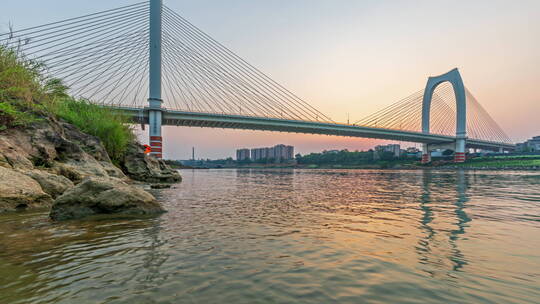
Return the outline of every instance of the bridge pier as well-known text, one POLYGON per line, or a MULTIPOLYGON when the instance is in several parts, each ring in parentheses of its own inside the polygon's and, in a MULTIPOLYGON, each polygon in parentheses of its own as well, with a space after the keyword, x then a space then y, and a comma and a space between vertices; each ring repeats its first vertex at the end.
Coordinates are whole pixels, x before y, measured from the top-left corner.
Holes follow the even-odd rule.
POLYGON ((466 158, 465 147, 466 149, 466 139, 463 137, 459 138, 458 136, 458 138, 456 141, 456 146, 454 156, 454 162, 459 163, 465 162, 466 158))
POLYGON ((423 151, 421 163, 423 164, 427 164, 431 162, 431 152, 429 149, 429 145, 427 144, 423 144, 423 151))
POLYGON ((163 143, 161 130, 162 126, 162 110, 149 110, 149 135, 151 151, 151 155, 153 155, 158 158, 162 158, 163 143))

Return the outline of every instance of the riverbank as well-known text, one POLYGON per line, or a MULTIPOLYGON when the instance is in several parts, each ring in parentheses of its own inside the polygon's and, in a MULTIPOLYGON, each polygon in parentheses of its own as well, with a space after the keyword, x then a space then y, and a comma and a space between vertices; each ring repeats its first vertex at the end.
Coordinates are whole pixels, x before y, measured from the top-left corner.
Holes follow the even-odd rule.
POLYGON ((455 163, 452 156, 439 158, 433 158, 431 163, 427 164, 423 164, 417 159, 400 159, 371 161, 363 164, 331 163, 319 163, 303 164, 297 165, 301 168, 314 169, 314 168, 329 169, 410 169, 414 170, 421 169, 453 169, 476 170, 518 170, 535 171, 540 170, 540 155, 494 155, 478 156, 472 155, 468 156, 465 162, 461 163, 455 163))
MULTIPOLYGON (((372 150, 366 151, 352 151, 342 150, 333 152, 312 153, 305 155, 297 154, 294 159, 277 162, 273 159, 265 159, 253 161, 247 160, 236 161, 231 158, 214 160, 208 160, 190 161, 189 165, 195 165, 199 168, 213 169, 228 168, 245 168, 260 169, 271 168, 324 169, 399 169, 412 170, 433 168, 438 169, 442 168, 449 169, 463 169, 512 170, 540 170, 540 153, 510 154, 467 154, 465 163, 455 163, 452 151, 448 150, 444 156, 432 157, 432 161, 428 164, 422 164, 419 158, 414 155, 404 155, 396 156, 392 153, 385 152, 381 153, 372 150)), ((179 161, 169 160, 170 165, 182 165, 179 161)))
MULTIPOLYGON (((540 155, 536 155, 522 156, 519 155, 515 156, 490 156, 470 158, 464 163, 454 163, 452 159, 436 159, 429 164, 421 164, 420 160, 411 159, 388 161, 376 161, 364 164, 330 163, 308 164, 286 163, 256 164, 257 163, 247 164, 236 164, 222 165, 218 167, 212 167, 215 169, 229 169, 233 168, 246 169, 345 169, 359 169, 394 170, 417 170, 444 169, 453 170, 457 169, 464 170, 513 170, 536 171, 540 171, 540 155)), ((202 169, 200 168, 184 167, 183 169, 202 169)))
MULTIPOLYGON (((65 196, 71 196, 69 209, 73 210, 72 205, 81 210, 86 209, 83 214, 104 213, 136 213, 136 206, 153 204, 157 209, 159 205, 154 198, 139 190, 146 184, 165 183, 169 184, 181 181, 179 173, 169 167, 164 162, 144 153, 144 148, 134 141, 130 142, 117 163, 113 162, 99 138, 82 132, 72 124, 49 117, 41 117, 41 120, 24 127, 8 128, 0 132, 0 212, 13 211, 35 208, 53 208, 66 202, 65 196), (99 196, 101 201, 96 200, 99 196)), ((80 213, 74 212, 72 217, 83 217, 80 213)))
POLYGON ((40 73, 42 66, 38 63, 26 60, 15 51, 0 46, 0 212, 17 211, 36 208, 50 208, 52 220, 80 218, 96 214, 118 214, 133 215, 159 213, 165 211, 154 197, 142 189, 144 184, 163 183, 173 183, 181 181, 180 174, 162 161, 144 153, 144 147, 138 143, 125 117, 83 100, 77 100, 67 95, 67 89, 60 80, 44 78, 40 73))

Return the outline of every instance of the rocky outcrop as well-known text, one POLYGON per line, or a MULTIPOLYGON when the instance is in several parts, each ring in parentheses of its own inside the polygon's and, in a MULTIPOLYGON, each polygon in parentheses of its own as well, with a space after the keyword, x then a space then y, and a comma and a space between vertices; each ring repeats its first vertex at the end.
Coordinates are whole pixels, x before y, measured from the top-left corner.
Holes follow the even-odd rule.
POLYGON ((57 198, 53 205, 50 216, 54 220, 65 220, 81 218, 93 215, 102 214, 131 215, 139 215, 158 214, 166 211, 156 202, 152 195, 142 189, 129 185, 118 179, 110 178, 101 178, 93 177, 84 180, 76 186, 57 198))
POLYGON ((144 147, 137 143, 132 143, 128 148, 122 166, 126 175, 135 180, 153 183, 175 183, 181 181, 181 177, 178 171, 172 169, 162 160, 144 153, 144 147))
POLYGON ((36 166, 46 168, 58 175, 62 175, 76 183, 87 177, 97 176, 102 177, 113 177, 127 180, 126 175, 135 180, 156 183, 162 182, 167 183, 173 183, 181 181, 179 173, 171 168, 161 160, 144 153, 144 147, 136 142, 130 144, 120 168, 113 165, 107 153, 98 138, 81 132, 71 124, 49 118, 47 120, 22 130, 14 129, 0 133, 0 166, 16 169, 31 170, 36 166))
POLYGON ((9 140, 8 138, 2 137, 0 135, 0 166, 7 168, 14 169, 33 169, 34 165, 28 158, 28 153, 27 153, 17 145, 18 132, 14 132, 13 139, 9 140))
POLYGON ((20 209, 32 208, 47 207, 51 205, 52 201, 51 196, 43 191, 39 183, 30 177, 14 170, 3 167, 0 167, 0 212, 22 210, 20 209))
POLYGON ((59 175, 52 174, 41 170, 31 170, 23 173, 30 177, 39 183, 43 191, 50 195, 53 199, 56 198, 62 194, 67 190, 74 187, 74 183, 70 180, 63 176, 59 175))
POLYGON ((31 170, 35 167, 45 168, 58 175, 62 175, 75 183, 79 182, 86 177, 93 176, 127 178, 120 169, 114 167, 107 153, 98 138, 81 132, 71 124, 48 118, 25 129, 11 129, 0 133, 0 166, 22 170, 31 170))
MULTIPOLYGON (((118 210, 134 214, 162 210, 157 203, 150 203, 151 195, 140 189, 126 185, 131 179, 153 183, 175 183, 181 180, 179 173, 172 169, 161 160, 144 154, 144 148, 139 144, 132 142, 121 165, 121 169, 112 163, 105 149, 98 138, 84 133, 71 124, 48 117, 25 128, 14 128, 0 131, 0 167, 3 175, 0 184, 0 212, 25 208, 31 208, 51 205, 53 199, 63 197, 61 210, 67 210, 58 214, 73 214, 72 217, 92 213, 113 213, 114 199, 122 206, 118 210), (89 178, 99 178, 110 182, 91 182, 90 185, 96 186, 91 195, 96 197, 110 199, 102 204, 94 204, 91 209, 87 203, 74 203, 69 206, 63 194, 72 192, 73 188, 89 178), (104 189, 105 196, 100 196, 98 189, 104 189), (133 194, 127 195, 130 190, 133 194), (140 200, 134 199, 139 196, 140 200)), ((50 216, 54 218, 63 218, 67 216, 50 216)))

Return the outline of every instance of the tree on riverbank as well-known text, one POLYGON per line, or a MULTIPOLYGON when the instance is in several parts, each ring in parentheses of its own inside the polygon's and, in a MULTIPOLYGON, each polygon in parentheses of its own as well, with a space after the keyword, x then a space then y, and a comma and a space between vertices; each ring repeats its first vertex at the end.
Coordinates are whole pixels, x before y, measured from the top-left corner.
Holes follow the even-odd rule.
MULTIPOLYGON (((351 165, 359 165, 364 164, 373 163, 375 159, 375 153, 373 150, 367 151, 357 151, 351 152, 347 150, 342 150, 340 151, 325 151, 321 153, 311 153, 303 156, 299 154, 296 155, 296 159, 298 164, 312 165, 326 165, 330 164, 351 165)), ((385 160, 387 160, 387 155, 383 155, 385 160)))

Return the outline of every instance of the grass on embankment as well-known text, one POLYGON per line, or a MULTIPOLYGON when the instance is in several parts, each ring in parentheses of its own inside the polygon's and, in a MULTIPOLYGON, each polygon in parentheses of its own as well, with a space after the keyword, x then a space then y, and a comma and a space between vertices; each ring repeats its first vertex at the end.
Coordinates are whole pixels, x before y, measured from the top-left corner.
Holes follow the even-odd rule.
POLYGON ((69 98, 57 99, 49 109, 57 116, 76 126, 83 132, 98 137, 104 146, 113 162, 118 163, 122 158, 129 143, 135 139, 126 117, 118 113, 83 100, 76 100, 69 98))
POLYGON ((540 167, 540 155, 514 155, 510 156, 492 156, 480 157, 467 160, 465 163, 455 164, 460 167, 488 168, 521 168, 540 167))
POLYGON ((130 141, 134 140, 134 136, 126 118, 119 113, 111 111, 83 100, 76 100, 67 95, 67 87, 63 85, 62 81, 57 79, 46 79, 42 73, 44 66, 39 63, 25 58, 14 49, 0 45, 0 132, 9 128, 24 127, 50 116, 62 119, 76 126, 83 132, 100 138, 112 161, 118 163, 122 157, 130 141))

